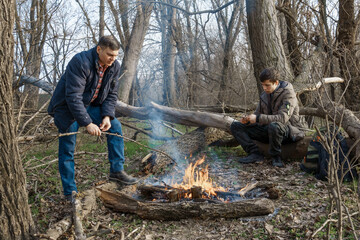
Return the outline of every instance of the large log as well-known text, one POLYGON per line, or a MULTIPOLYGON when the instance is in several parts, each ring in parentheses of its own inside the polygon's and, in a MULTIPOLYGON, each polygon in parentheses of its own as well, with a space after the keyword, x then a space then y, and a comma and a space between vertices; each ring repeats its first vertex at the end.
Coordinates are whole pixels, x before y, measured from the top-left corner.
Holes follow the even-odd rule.
POLYGON ((265 198, 239 201, 230 203, 217 203, 195 202, 185 202, 165 203, 145 202, 139 201, 127 195, 120 192, 115 192, 104 190, 98 188, 102 200, 105 206, 117 211, 125 213, 133 213, 144 219, 159 220, 177 220, 191 218, 210 219, 227 218, 227 219, 244 217, 261 216, 267 215, 273 213, 275 209, 274 203, 270 200, 265 198))
POLYGON ((148 107, 135 107, 124 103, 120 101, 117 101, 116 108, 116 117, 125 116, 143 119, 162 120, 185 125, 190 126, 207 127, 211 127, 218 128, 230 132, 230 126, 234 120, 233 118, 222 114, 218 114, 206 112, 198 112, 178 109, 159 105, 153 102, 149 103, 148 107))

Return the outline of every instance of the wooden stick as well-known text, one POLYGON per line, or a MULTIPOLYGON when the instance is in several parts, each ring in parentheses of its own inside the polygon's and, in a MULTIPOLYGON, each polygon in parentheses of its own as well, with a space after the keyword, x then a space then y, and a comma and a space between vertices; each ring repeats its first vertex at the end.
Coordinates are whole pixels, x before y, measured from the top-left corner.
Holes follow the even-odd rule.
POLYGON ((167 124, 163 122, 162 121, 162 125, 168 128, 177 133, 181 135, 184 135, 184 133, 180 131, 175 128, 174 128, 167 124))
POLYGON ((76 191, 73 191, 72 194, 72 198, 73 216, 73 220, 75 231, 75 239, 81 240, 85 240, 86 238, 82 225, 81 218, 81 211, 82 211, 81 207, 81 203, 79 199, 77 199, 77 195, 76 191))
MULTIPOLYGON (((152 148, 138 142, 137 141, 126 137, 118 134, 106 132, 102 132, 102 134, 108 135, 115 136, 122 138, 125 140, 133 142, 141 146, 149 149, 164 155, 168 157, 174 164, 177 164, 175 160, 170 156, 166 153, 162 151, 152 148)), ((53 136, 55 138, 57 138, 65 136, 69 136, 81 133, 82 132, 76 131, 78 132, 74 132, 64 133, 53 136)), ((27 140, 32 140, 37 136, 29 136, 28 135, 29 139, 23 139, 27 137, 20 137, 17 139, 18 141, 27 140)))
POLYGON ((46 163, 41 164, 33 167, 27 168, 24 169, 31 170, 36 169, 43 166, 49 165, 58 161, 58 158, 54 159, 46 163))
POLYGON ((135 143, 139 145, 152 150, 156 152, 158 152, 166 156, 175 164, 177 164, 175 160, 170 156, 166 153, 162 151, 149 147, 140 143, 135 140, 116 134, 107 132, 102 132, 103 134, 115 136, 120 137, 124 139, 135 143))
POLYGON ((258 183, 259 182, 253 182, 255 183, 250 183, 248 184, 238 192, 239 194, 239 195, 243 196, 249 191, 257 187, 258 183))

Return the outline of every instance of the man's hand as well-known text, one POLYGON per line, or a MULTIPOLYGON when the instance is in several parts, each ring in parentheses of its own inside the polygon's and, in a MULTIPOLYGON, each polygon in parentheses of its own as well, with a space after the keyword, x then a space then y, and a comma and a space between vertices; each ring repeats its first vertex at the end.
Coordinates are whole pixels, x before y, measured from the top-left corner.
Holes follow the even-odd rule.
POLYGON ((88 133, 95 136, 99 136, 101 135, 101 131, 98 126, 93 123, 90 123, 90 124, 86 126, 86 129, 88 133))
POLYGON ((248 121, 252 124, 256 123, 256 115, 255 114, 251 114, 246 117, 248 121))
POLYGON ((100 130, 102 131, 106 131, 110 129, 111 125, 110 121, 110 117, 109 116, 105 116, 103 119, 101 124, 100 125, 100 130))

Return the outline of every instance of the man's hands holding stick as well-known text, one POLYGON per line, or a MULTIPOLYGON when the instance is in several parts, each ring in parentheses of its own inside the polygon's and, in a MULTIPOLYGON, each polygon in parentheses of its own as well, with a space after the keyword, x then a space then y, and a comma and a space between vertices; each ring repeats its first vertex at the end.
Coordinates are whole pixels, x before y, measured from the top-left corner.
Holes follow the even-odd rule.
POLYGON ((89 134, 96 136, 100 136, 102 131, 104 131, 104 132, 109 130, 111 126, 110 119, 110 117, 109 116, 105 116, 102 121, 99 128, 96 124, 92 123, 90 123, 90 124, 86 126, 86 129, 89 134))

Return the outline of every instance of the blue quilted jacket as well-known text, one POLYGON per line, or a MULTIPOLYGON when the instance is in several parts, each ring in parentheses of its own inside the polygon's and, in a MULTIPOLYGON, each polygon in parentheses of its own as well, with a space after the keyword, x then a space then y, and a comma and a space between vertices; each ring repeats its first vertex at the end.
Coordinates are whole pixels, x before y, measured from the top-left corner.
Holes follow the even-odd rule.
MULTIPOLYGON (((65 132, 75 120, 81 126, 86 126, 93 122, 86 110, 89 105, 94 94, 98 83, 99 77, 97 70, 98 55, 95 47, 87 51, 84 51, 75 55, 68 64, 65 72, 62 76, 56 87, 48 108, 48 113, 54 117, 54 121, 60 132, 65 132)), ((120 65, 118 61, 115 61, 111 66, 106 69, 98 96, 92 104, 101 106, 102 117, 109 116, 112 120, 115 116, 115 107, 117 99, 117 93, 119 84, 120 70, 120 65)))

